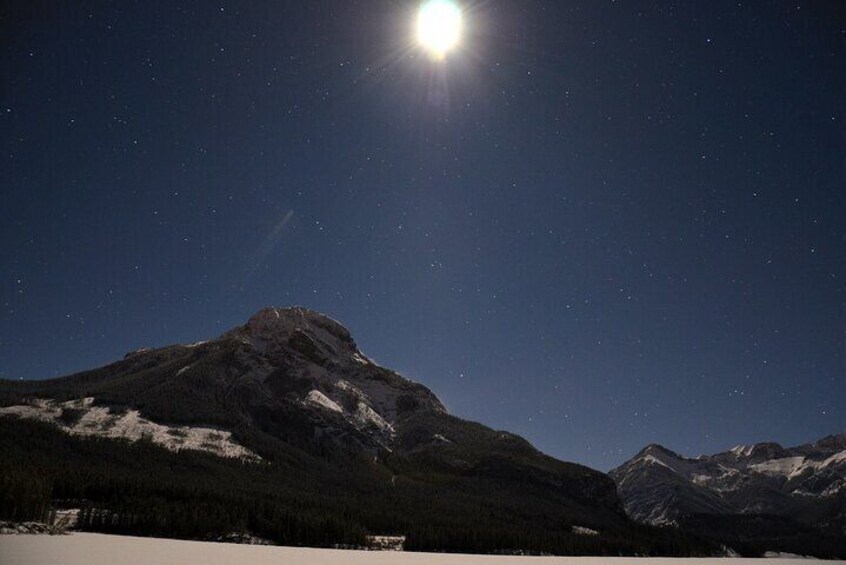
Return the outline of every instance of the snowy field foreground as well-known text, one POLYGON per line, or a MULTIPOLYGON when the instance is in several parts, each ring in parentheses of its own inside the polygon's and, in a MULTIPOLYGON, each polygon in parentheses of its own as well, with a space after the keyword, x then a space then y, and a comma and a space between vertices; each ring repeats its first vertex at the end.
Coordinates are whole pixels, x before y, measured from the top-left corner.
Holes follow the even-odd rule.
POLYGON ((796 565, 796 559, 704 559, 565 557, 534 557, 488 556, 446 554, 352 551, 242 545, 106 535, 87 533, 76 533, 64 536, 28 535, 0 535, 0 564, 5 565, 36 565, 50 564, 73 565, 186 565, 194 563, 201 565, 272 565, 285 564, 308 565, 564 565, 671 565, 674 560, 686 565, 796 565))

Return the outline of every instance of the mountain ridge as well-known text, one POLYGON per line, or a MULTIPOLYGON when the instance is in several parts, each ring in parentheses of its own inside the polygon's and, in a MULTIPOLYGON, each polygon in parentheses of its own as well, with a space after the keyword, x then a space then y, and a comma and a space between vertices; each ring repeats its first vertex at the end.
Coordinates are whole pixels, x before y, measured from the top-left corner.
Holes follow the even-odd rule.
MULTIPOLYGON (((307 506, 356 527, 384 532, 386 523, 412 537, 411 547, 460 550, 531 549, 571 553, 574 547, 591 547, 593 552, 620 551, 660 552, 669 534, 643 529, 645 542, 633 542, 631 532, 639 528, 626 517, 612 480, 603 473, 545 455, 520 436, 454 417, 429 389, 373 362, 361 352, 349 331, 334 319, 301 307, 261 309, 242 324, 211 340, 135 350, 109 365, 63 377, 41 381, 0 381, 0 424, 19 430, 7 438, 11 450, 49 470, 49 483, 66 485, 57 468, 87 468, 88 462, 75 460, 72 452, 89 449, 84 442, 126 440, 130 443, 91 444, 91 449, 106 450, 112 463, 107 472, 119 477, 128 472, 125 451, 141 444, 172 451, 182 460, 229 454, 261 462, 280 473, 273 482, 280 491, 262 493, 261 497, 279 498, 277 514, 304 496, 313 501, 307 506), (31 452, 49 441, 73 444, 74 450, 53 449, 76 461, 54 462, 48 453, 31 452), (42 437, 48 428, 65 434, 43 441, 17 442, 17 436, 42 437), (590 540, 577 532, 598 531, 590 540)), ((81 483, 61 487, 86 493, 95 514, 103 507, 132 523, 145 514, 120 492, 116 477, 111 500, 122 500, 120 507, 102 499, 102 487, 75 473, 81 483)), ((210 484, 224 484, 212 478, 233 464, 222 458, 220 463, 199 459, 210 484)), ((229 502, 248 516, 235 523, 251 523, 255 505, 229 502)), ((214 489, 209 495, 214 501, 229 496, 214 489)), ((267 517, 253 520, 265 529, 267 517)), ((251 475, 253 470, 224 472, 251 475)), ((159 486, 140 498, 145 502, 159 486)), ((135 524, 136 532, 149 531, 135 524)))
POLYGON ((690 458, 679 455, 664 447, 653 444, 643 449, 631 459, 608 473, 618 485, 618 491, 629 515, 642 522, 656 524, 672 524, 687 515, 707 513, 712 514, 769 514, 794 518, 798 516, 809 525, 823 526, 840 534, 846 534, 846 522, 843 518, 846 498, 846 433, 839 433, 805 444, 786 448, 774 442, 762 442, 750 445, 739 445, 722 452, 690 458), (838 509, 819 517, 814 511, 815 507, 826 505, 832 502, 838 509))
POLYGON ((744 555, 760 555, 775 548, 791 553, 843 558, 846 545, 846 433, 838 433, 804 444, 786 448, 775 442, 762 442, 750 445, 738 445, 723 452, 695 457, 684 457, 663 446, 651 444, 642 449, 631 459, 610 472, 627 513, 641 523, 680 528, 720 542, 744 555))

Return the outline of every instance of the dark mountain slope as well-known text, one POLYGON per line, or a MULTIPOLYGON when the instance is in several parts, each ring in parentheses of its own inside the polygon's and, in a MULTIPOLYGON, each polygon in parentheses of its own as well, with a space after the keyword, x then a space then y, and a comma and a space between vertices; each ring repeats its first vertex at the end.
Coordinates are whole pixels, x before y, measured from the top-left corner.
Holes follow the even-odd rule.
MULTIPOLYGON (((348 331, 332 319, 302 308, 261 310, 246 323, 209 342, 137 351, 110 365, 56 380, 0 382, 0 418, 10 453, 18 453, 18 466, 43 475, 62 492, 77 490, 92 508, 106 508, 129 521, 166 509, 168 500, 180 500, 187 516, 197 515, 192 505, 205 504, 221 509, 218 527, 267 532, 276 517, 298 507, 355 531, 408 533, 411 548, 481 551, 528 549, 566 553, 680 553, 709 550, 707 544, 679 539, 677 534, 636 526, 625 516, 613 482, 604 474, 545 456, 520 437, 450 416, 430 390, 372 362, 360 352, 348 331), (151 462, 142 470, 127 464, 126 452, 140 449, 151 462), (181 485, 192 483, 191 475, 202 490, 195 496, 186 496, 181 485), (270 500, 271 509, 257 517, 252 510, 258 500, 270 500), (574 534, 574 526, 597 530, 596 536, 574 534), (223 487, 237 484, 238 501, 223 487), (88 453, 98 462, 94 465, 79 453, 88 453), (150 483, 144 476, 155 475, 161 481, 150 483)), ((130 523, 128 531, 161 535, 160 529, 130 523)), ((306 534, 298 543, 317 543, 306 534)), ((349 541, 349 536, 335 535, 335 542, 349 541)), ((195 538, 198 528, 182 527, 195 538)), ((171 519, 185 525, 185 517, 171 519)))

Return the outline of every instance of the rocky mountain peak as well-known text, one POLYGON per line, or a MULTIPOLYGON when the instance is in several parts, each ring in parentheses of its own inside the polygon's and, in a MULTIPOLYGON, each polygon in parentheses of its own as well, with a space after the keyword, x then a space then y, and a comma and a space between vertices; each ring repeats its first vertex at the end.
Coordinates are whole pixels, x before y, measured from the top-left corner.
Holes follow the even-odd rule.
POLYGON ((308 331, 315 334, 326 334, 339 345, 355 348, 355 343, 349 331, 337 321, 321 313, 302 307, 296 306, 283 308, 273 307, 265 307, 249 318, 247 328, 251 335, 258 337, 270 337, 275 336, 288 337, 292 331, 299 329, 308 331))
POLYGON ((846 432, 838 434, 830 435, 823 438, 814 443, 814 447, 827 450, 833 450, 837 451, 846 450, 846 432))
POLYGON ((777 459, 789 456, 789 454, 780 444, 773 442, 764 442, 753 445, 743 445, 732 448, 729 452, 737 459, 745 459, 751 462, 758 462, 768 460, 777 459))
POLYGON ((659 460, 667 458, 680 459, 679 455, 664 446, 657 444, 649 444, 636 455, 635 459, 651 456, 659 459, 659 460))
POLYGON ((348 430, 348 424, 383 447, 391 444, 395 435, 394 425, 400 414, 408 414, 418 410, 445 413, 445 407, 430 390, 374 363, 361 352, 346 327, 326 315, 301 307, 267 307, 254 314, 244 325, 224 335, 249 344, 259 356, 250 361, 266 371, 261 380, 265 386, 288 399, 296 398, 298 403, 316 418, 328 422, 326 428, 348 430))
POLYGON ((265 307, 252 316, 244 327, 247 336, 256 348, 271 357, 289 347, 316 355, 322 358, 346 358, 358 352, 357 347, 350 333, 343 325, 329 317, 314 311, 301 307, 289 307, 285 308, 265 307))
POLYGON ((751 454, 751 458, 765 460, 777 459, 785 457, 789 455, 785 449, 780 444, 773 442, 757 443, 753 448, 751 454))

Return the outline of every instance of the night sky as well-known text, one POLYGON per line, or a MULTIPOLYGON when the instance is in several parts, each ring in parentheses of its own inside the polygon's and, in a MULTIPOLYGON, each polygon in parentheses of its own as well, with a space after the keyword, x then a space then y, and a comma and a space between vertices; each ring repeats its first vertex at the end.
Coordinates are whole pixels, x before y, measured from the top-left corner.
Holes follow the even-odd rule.
POLYGON ((846 429, 846 10, 841 2, 718 1, 466 0, 461 45, 436 62, 414 43, 416 3, 396 0, 235 2, 4 2, 0 11, 0 378, 56 377, 116 360, 132 349, 213 338, 267 305, 302 305, 326 313, 348 326, 363 351, 378 362, 432 388, 455 415, 519 433, 553 456, 608 470, 653 441, 687 455, 717 452, 737 444, 771 440, 791 446, 846 429))

